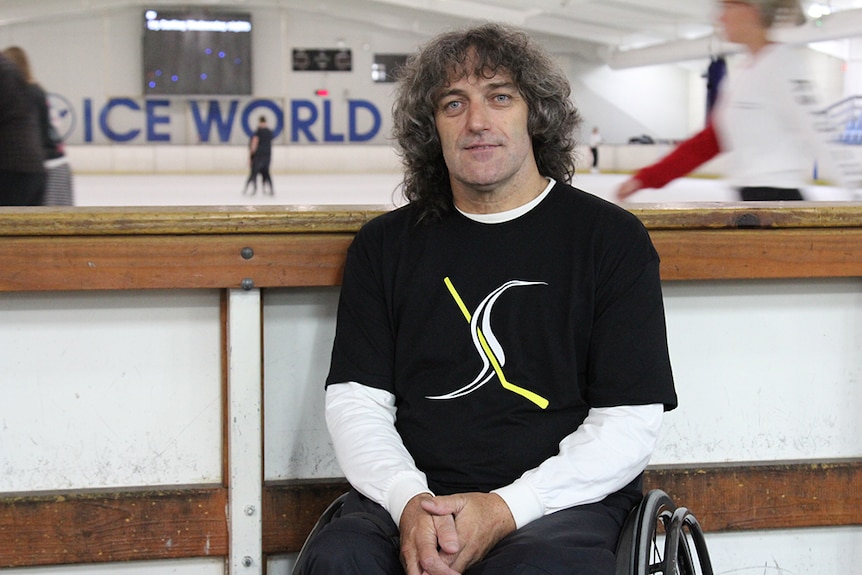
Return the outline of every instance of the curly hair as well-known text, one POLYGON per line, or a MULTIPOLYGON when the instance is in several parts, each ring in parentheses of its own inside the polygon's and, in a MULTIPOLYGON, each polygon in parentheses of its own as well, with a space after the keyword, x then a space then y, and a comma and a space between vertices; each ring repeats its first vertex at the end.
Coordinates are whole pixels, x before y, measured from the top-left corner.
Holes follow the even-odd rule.
POLYGON ((450 181, 435 123, 435 111, 440 93, 448 84, 466 77, 492 77, 501 69, 509 74, 527 104, 528 112, 528 128, 539 173, 560 181, 569 181, 575 170, 575 130, 582 119, 570 98, 570 85, 567 77, 547 52, 523 32, 500 24, 485 24, 469 29, 445 33, 430 41, 400 69, 395 103, 393 107, 393 133, 405 171, 402 185, 405 198, 420 207, 421 217, 442 215, 452 209, 453 203, 450 181))

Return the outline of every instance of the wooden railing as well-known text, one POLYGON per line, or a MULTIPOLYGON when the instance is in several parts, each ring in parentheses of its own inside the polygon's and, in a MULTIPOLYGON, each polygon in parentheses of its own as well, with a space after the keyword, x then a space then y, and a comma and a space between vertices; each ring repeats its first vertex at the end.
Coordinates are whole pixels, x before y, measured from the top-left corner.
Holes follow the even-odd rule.
MULTIPOLYGON (((0 211, 0 292, 216 288, 224 290, 339 285, 346 248, 357 228, 383 210, 360 207, 308 209, 250 208, 93 208, 10 208, 0 211)), ((220 485, 0 494, 0 567, 217 556, 228 555, 230 523, 225 511, 230 494, 227 480, 220 485)), ((787 207, 770 204, 719 204, 643 206, 631 210, 645 223, 662 258, 663 280, 862 277, 862 204, 797 203, 787 207)), ((706 531, 717 531, 862 524, 862 460, 669 467, 651 467, 646 474, 647 487, 659 486, 697 512, 706 531)), ((330 480, 269 482, 263 486, 262 513, 264 555, 296 551, 322 508, 347 486, 341 479, 330 480)), ((230 450, 223 450, 227 470, 230 450)))

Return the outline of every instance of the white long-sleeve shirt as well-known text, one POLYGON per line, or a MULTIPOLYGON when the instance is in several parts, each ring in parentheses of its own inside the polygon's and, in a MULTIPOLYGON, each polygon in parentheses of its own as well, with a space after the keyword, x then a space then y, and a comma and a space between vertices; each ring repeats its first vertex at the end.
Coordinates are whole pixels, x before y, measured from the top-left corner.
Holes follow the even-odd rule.
MULTIPOLYGON (((661 404, 590 409, 587 418, 579 428, 561 441, 559 454, 526 472, 517 481, 494 491, 507 503, 518 528, 546 514, 577 505, 596 502, 625 486, 645 468, 656 444, 664 409, 661 404)), ((431 493, 424 475, 406 449, 394 425, 396 416, 395 399, 391 393, 352 382, 329 385, 326 392, 325 417, 338 461, 349 482, 360 492, 385 508, 397 525, 408 501, 419 493, 431 493)))

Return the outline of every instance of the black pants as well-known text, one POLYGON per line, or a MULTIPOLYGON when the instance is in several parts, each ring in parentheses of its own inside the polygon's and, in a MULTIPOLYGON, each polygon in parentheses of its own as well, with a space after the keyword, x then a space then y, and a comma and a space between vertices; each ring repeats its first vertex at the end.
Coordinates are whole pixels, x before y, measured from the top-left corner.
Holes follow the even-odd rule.
POLYGON ((739 189, 742 201, 801 201, 803 198, 799 189, 764 187, 744 187, 739 189))
MULTIPOLYGON (((624 508, 598 503, 571 508, 545 516, 513 532, 499 542, 484 559, 466 571, 464 575, 613 575, 615 571, 615 547, 628 511, 624 508)), ((404 575, 399 558, 398 530, 387 512, 381 507, 352 490, 340 514, 315 537, 304 552, 306 561, 302 575, 404 575)))
POLYGON ((271 160, 269 156, 259 157, 255 155, 252 159, 250 174, 246 182, 246 190, 250 184, 253 184, 253 188, 256 192, 257 186, 257 176, 261 174, 264 191, 268 188, 271 193, 273 190, 272 181, 269 169, 271 160))
POLYGON ((6 171, 0 171, 0 205, 7 206, 41 206, 45 190, 46 176, 45 172, 37 173, 30 173, 6 171))

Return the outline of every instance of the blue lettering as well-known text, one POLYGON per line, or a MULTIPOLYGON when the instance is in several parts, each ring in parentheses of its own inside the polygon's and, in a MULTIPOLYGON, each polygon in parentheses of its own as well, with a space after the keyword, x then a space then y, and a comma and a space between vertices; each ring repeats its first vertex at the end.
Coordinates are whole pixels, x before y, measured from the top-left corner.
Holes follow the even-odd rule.
MULTIPOLYGON (((193 130, 182 130, 201 143, 230 143, 234 128, 240 129, 250 138, 256 129, 258 115, 264 115, 271 121, 274 137, 285 135, 285 143, 318 143, 369 142, 378 137, 383 123, 381 112, 374 102, 363 99, 347 100, 346 127, 333 116, 339 103, 326 99, 320 102, 307 99, 287 100, 260 99, 188 100, 179 103, 190 108, 187 122, 193 122, 193 130)), ((101 137, 116 143, 131 142, 146 134, 146 141, 156 143, 172 143, 179 130, 170 130, 171 123, 183 118, 170 110, 178 104, 172 99, 155 99, 111 98, 100 108, 90 97, 82 98, 81 141, 91 143, 101 137), (145 119, 135 112, 145 112, 145 119), (129 126, 131 120, 131 127, 118 129, 117 126, 129 126), (143 120, 145 125, 136 127, 143 120)))
POLYGON ((197 101, 190 101, 193 120, 194 120, 198 136, 200 142, 209 142, 211 129, 214 123, 218 129, 219 141, 226 142, 230 140, 231 131, 239 101, 235 100, 230 101, 230 106, 227 118, 224 118, 221 113, 220 102, 216 100, 210 100, 208 103, 208 109, 206 119, 202 117, 197 101))
POLYGON ((333 134, 331 125, 332 117, 332 102, 329 100, 324 100, 324 142, 344 142, 344 134, 333 134))
POLYGON ((118 142, 126 142, 135 138, 140 134, 140 130, 135 129, 123 134, 115 132, 108 126, 108 117, 113 108, 119 106, 124 106, 136 111, 140 111, 140 106, 133 100, 129 98, 117 98, 111 99, 101 112, 99 124, 102 131, 109 139, 118 142))
POLYGON ((349 137, 351 142, 363 142, 371 140, 376 136, 380 129, 382 122, 381 114, 373 103, 365 100, 351 100, 348 102, 349 108, 349 137), (368 132, 361 134, 357 131, 357 112, 361 109, 368 110, 372 115, 373 122, 371 127, 368 132))
POLYGON ((170 100, 146 100, 147 132, 147 141, 153 141, 170 142, 170 134, 162 134, 156 133, 155 128, 157 124, 170 124, 170 116, 157 116, 156 113, 157 108, 170 106, 170 100))
POLYGON ((93 142, 92 125, 92 102, 90 98, 84 98, 84 113, 83 111, 84 118, 84 142, 93 142))
POLYGON ((309 142, 316 142, 317 140, 311 131, 311 126, 317 121, 318 113, 314 103, 308 100, 295 100, 291 102, 291 122, 292 126, 291 137, 291 142, 299 142, 300 138, 300 131, 304 133, 309 142), (308 116, 301 119, 300 114, 303 109, 308 111, 308 116))

